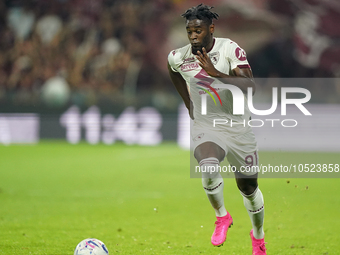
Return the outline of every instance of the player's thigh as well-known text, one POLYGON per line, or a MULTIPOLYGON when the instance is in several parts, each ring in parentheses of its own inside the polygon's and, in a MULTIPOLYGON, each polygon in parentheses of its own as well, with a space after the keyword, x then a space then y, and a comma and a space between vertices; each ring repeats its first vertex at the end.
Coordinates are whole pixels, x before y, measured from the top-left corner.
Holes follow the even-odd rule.
POLYGON ((234 174, 235 174, 235 179, 239 190, 246 195, 250 195, 251 194, 255 191, 258 186, 258 180, 257 182, 258 174, 252 175, 245 175, 241 173, 236 171, 234 174))
POLYGON ((217 158, 221 162, 225 158, 227 151, 225 143, 221 137, 220 138, 216 131, 207 129, 200 129, 194 127, 192 130, 192 148, 194 152, 194 155, 198 162, 206 158, 213 157, 217 158))
POLYGON ((257 180, 258 174, 257 175, 258 169, 259 161, 257 145, 254 134, 251 132, 231 138, 228 138, 228 154, 227 156, 228 162, 236 168, 235 177, 238 187, 240 191, 247 195, 252 194, 258 186, 257 180))
POLYGON ((227 156, 228 162, 236 168, 235 175, 235 179, 239 190, 244 194, 249 195, 254 192, 258 185, 257 179, 258 177, 258 163, 257 151, 255 150, 252 152, 249 151, 245 153, 241 151, 237 152, 234 150, 230 150, 227 156))
POLYGON ((235 167, 241 173, 246 176, 252 176, 258 172, 259 159, 257 145, 254 134, 251 132, 233 137, 227 139, 228 152, 227 157, 229 163, 235 167))
POLYGON ((226 153, 225 152, 220 146, 215 143, 211 141, 207 141, 199 145, 195 148, 194 155, 198 162, 199 162, 203 159, 211 157, 213 157, 217 158, 220 162, 223 161, 224 158, 226 153))

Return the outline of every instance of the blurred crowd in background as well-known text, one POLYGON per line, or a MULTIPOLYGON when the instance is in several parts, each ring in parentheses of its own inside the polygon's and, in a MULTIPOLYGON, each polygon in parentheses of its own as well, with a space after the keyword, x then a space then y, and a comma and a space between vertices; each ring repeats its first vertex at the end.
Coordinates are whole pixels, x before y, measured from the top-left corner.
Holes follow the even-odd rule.
MULTIPOLYGON (((151 104, 162 109, 171 109, 178 106, 179 98, 168 77, 166 66, 167 55, 172 49, 183 46, 188 43, 184 27, 184 20, 179 16, 188 8, 202 1, 160 0, 0 0, 0 105, 40 106, 61 107, 71 104, 82 106, 104 103, 112 105, 151 104)), ((235 41, 246 50, 255 77, 269 78, 274 77, 286 78, 291 77, 323 77, 332 78, 340 76, 340 2, 336 0, 229 0, 213 1, 209 0, 203 3, 214 6, 221 19, 216 22, 216 36, 229 38, 235 41)), ((321 88, 330 94, 329 103, 337 102, 340 94, 340 84, 332 84, 321 88)))

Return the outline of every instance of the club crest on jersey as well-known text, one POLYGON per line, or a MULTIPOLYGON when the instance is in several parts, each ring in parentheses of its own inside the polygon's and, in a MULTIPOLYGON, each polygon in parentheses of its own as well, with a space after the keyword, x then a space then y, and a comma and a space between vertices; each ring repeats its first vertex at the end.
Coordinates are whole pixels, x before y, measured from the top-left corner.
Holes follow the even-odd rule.
POLYGON ((212 53, 208 53, 209 56, 214 66, 215 65, 218 63, 220 57, 220 53, 218 52, 214 52, 212 53))

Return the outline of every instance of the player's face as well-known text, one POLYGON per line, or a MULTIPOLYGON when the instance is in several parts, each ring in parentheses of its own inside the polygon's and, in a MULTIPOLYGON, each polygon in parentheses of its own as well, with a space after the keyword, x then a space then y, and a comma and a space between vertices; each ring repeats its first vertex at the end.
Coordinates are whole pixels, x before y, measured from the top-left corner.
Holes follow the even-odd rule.
POLYGON ((192 53, 196 55, 198 51, 202 52, 202 47, 206 48, 206 50, 209 50, 212 45, 213 39, 214 25, 213 24, 209 25, 204 22, 203 20, 195 19, 193 20, 188 20, 186 24, 186 27, 188 38, 192 46, 192 53))

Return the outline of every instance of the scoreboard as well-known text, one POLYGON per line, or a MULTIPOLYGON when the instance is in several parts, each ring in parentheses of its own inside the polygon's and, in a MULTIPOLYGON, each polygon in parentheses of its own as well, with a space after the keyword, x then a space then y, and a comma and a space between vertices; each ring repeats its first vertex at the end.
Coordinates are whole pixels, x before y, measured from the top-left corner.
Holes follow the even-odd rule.
MULTIPOLYGON (((93 145, 100 143, 112 145, 119 141, 129 145, 154 146, 166 141, 175 141, 181 148, 190 149, 190 126, 192 122, 184 105, 179 105, 177 113, 169 114, 162 113, 153 107, 136 108, 131 106, 118 113, 102 113, 99 107, 94 105, 82 111, 75 105, 70 107, 65 111, 59 114, 20 113, 0 114, 0 144, 32 144, 37 143, 42 139, 63 139, 73 145, 83 141, 93 145)), ((291 126, 271 125, 264 125, 252 128, 256 136, 259 150, 276 151, 340 151, 340 137, 338 133, 340 129, 340 104, 309 104, 308 108, 312 115, 306 117, 295 107, 287 108, 287 117, 294 119, 298 125, 291 126)), ((268 116, 252 116, 252 120, 257 119, 263 122, 267 121, 268 116)), ((280 116, 278 107, 278 113, 271 114, 271 119, 278 120, 280 116)), ((263 109, 269 109, 267 104, 263 109)))

